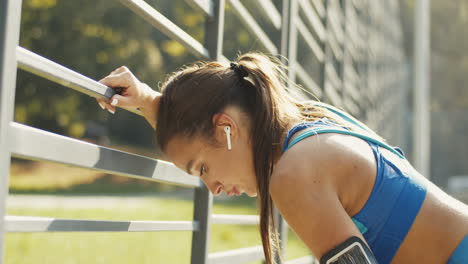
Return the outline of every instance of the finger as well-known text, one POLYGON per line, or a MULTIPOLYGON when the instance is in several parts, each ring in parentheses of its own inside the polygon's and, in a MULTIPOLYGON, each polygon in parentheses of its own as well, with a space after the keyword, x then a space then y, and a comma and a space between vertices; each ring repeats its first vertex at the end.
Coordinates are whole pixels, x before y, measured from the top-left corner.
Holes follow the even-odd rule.
POLYGON ((104 111, 105 107, 101 101, 97 99, 97 101, 100 107, 101 107, 104 111))
POLYGON ((116 108, 112 106, 111 105, 108 109, 109 112, 113 114, 115 114, 116 108))
POLYGON ((128 97, 122 96, 118 94, 116 94, 112 96, 109 101, 112 106, 125 107, 132 107, 134 106, 131 101, 128 97))
POLYGON ((104 107, 103 109, 107 109, 110 105, 110 103, 105 101, 101 99, 96 99, 98 103, 101 107, 101 108, 104 107))
POLYGON ((100 99, 96 99, 101 107, 102 109, 106 109, 107 110, 111 113, 114 114, 116 109, 115 107, 108 103, 100 99))
POLYGON ((114 114, 116 110, 116 108, 108 103, 105 103, 106 108, 110 113, 114 114))
POLYGON ((118 68, 111 72, 111 74, 118 74, 124 72, 129 71, 129 70, 126 66, 122 66, 118 68))
POLYGON ((132 85, 133 83, 129 76, 127 72, 123 72, 117 74, 109 75, 99 81, 101 83, 107 86, 112 87, 128 87, 132 85))

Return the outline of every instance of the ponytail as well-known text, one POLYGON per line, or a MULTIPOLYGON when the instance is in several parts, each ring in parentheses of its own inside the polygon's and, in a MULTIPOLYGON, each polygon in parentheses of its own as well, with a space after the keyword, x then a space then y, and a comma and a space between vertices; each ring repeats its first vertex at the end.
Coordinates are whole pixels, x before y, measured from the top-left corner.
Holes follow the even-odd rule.
POLYGON ((295 122, 314 121, 324 117, 341 124, 347 124, 339 116, 325 108, 296 100, 289 94, 285 83, 287 79, 285 66, 276 58, 267 56, 260 53, 247 53, 239 56, 235 62, 228 65, 217 62, 201 62, 187 66, 169 76, 161 87, 162 97, 157 119, 156 140, 163 152, 171 138, 181 134, 189 139, 201 136, 210 140, 214 138, 214 128, 211 121, 214 114, 222 112, 228 105, 235 105, 248 115, 250 126, 250 140, 252 144, 252 149, 257 186, 257 192, 260 214, 260 231, 266 263, 270 264, 274 263, 273 253, 280 255, 279 241, 273 211, 273 203, 269 192, 270 178, 274 167, 282 152, 281 140, 285 135, 290 124, 295 122))
POLYGON ((289 115, 299 114, 298 110, 295 106, 292 99, 283 86, 279 77, 283 74, 282 70, 279 63, 275 63, 276 58, 269 58, 263 55, 256 53, 248 53, 239 57, 237 61, 240 69, 248 73, 245 78, 255 91, 255 110, 252 114, 252 130, 253 154, 255 167, 257 186, 257 192, 260 214, 260 233, 262 241, 265 258, 267 264, 273 263, 273 254, 276 253, 280 256, 279 239, 273 212, 273 203, 269 192, 270 178, 273 171, 275 160, 281 150, 281 146, 279 141, 286 128, 288 120, 285 120, 284 116, 289 115))

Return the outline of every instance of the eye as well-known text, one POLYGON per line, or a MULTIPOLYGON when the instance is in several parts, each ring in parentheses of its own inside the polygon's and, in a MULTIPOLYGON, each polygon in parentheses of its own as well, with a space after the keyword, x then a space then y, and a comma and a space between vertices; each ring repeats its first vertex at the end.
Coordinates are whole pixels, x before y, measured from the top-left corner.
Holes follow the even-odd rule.
POLYGON ((206 166, 202 165, 200 171, 200 177, 202 177, 205 171, 205 167, 206 166))

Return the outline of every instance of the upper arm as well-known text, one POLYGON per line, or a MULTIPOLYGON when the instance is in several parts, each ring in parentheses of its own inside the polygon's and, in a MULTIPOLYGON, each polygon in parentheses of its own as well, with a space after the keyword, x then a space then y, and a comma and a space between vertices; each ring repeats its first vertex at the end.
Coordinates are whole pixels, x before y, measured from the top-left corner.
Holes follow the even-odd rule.
POLYGON ((290 149, 285 161, 280 165, 283 169, 276 170, 271 179, 270 186, 270 193, 275 205, 288 223, 314 254, 317 259, 353 235, 365 241, 361 234, 342 205, 337 190, 337 179, 347 173, 353 173, 353 165, 348 153, 332 142, 326 142, 326 136, 321 138, 320 145, 312 142, 290 149), (313 151, 306 151, 307 144, 314 144, 313 151))

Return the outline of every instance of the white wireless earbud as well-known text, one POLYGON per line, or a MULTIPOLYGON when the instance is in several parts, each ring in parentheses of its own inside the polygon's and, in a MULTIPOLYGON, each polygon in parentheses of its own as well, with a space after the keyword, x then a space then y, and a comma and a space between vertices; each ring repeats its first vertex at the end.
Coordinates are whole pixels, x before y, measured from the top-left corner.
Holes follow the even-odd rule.
POLYGON ((228 150, 231 150, 231 145, 230 130, 230 126, 226 126, 225 125, 224 130, 226 134, 228 146, 228 150))

